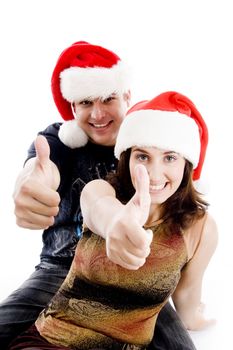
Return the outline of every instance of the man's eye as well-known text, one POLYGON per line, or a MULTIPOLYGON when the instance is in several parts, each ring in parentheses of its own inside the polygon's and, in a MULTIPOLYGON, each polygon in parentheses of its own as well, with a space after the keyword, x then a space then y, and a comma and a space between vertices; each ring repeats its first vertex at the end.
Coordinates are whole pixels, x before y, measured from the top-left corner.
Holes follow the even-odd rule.
POLYGON ((91 101, 87 100, 84 100, 78 103, 81 105, 82 105, 86 106, 91 104, 91 101))
POLYGON ((104 103, 108 103, 112 101, 114 98, 113 96, 110 96, 103 100, 104 103))

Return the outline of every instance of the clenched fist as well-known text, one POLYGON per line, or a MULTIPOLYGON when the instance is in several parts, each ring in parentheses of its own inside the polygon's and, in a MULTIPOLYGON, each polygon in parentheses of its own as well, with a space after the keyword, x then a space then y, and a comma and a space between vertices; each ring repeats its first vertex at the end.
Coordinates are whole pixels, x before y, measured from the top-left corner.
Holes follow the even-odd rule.
POLYGON ((60 197, 57 191, 56 191, 60 183, 60 174, 55 164, 50 159, 50 149, 46 138, 40 135, 35 140, 36 157, 28 160, 23 169, 17 178, 13 195, 15 206, 16 223, 21 227, 32 229, 44 229, 50 226, 54 223, 54 217, 58 214, 59 208, 60 197))

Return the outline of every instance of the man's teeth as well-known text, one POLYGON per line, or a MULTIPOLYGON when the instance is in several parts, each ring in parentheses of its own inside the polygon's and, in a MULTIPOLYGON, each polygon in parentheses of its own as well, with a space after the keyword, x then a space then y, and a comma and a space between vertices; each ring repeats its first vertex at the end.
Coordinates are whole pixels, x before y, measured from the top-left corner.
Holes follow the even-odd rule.
POLYGON ((160 184, 162 185, 150 185, 150 189, 153 190, 160 190, 164 188, 165 186, 165 184, 160 184))
POLYGON ((108 125, 108 123, 104 123, 106 124, 94 124, 93 123, 94 127, 98 128, 102 128, 108 125))

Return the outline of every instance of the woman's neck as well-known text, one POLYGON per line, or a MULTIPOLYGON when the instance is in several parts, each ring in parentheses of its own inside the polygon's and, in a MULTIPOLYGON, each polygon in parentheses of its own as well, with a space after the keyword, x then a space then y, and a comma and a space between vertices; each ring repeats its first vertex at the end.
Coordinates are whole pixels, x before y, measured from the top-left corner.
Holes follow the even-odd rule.
POLYGON ((147 220, 145 224, 146 227, 151 226, 159 224, 163 221, 161 218, 161 205, 152 205, 150 209, 150 212, 147 220))

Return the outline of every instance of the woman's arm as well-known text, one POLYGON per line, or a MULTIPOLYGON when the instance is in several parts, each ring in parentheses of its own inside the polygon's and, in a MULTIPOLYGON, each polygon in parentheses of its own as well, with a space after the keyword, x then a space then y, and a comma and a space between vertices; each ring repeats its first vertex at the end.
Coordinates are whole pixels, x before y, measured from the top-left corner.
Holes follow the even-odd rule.
POLYGON ((117 212, 123 208, 123 204, 116 198, 116 194, 114 189, 107 181, 98 179, 99 180, 94 180, 86 184, 81 194, 80 200, 82 213, 85 223, 90 230, 101 236, 106 239, 106 235, 107 229, 111 222, 112 218, 117 212))
POLYGON ((175 291, 172 297, 175 307, 178 313, 187 329, 192 330, 200 330, 214 323, 216 321, 204 319, 203 308, 201 301, 202 282, 204 273, 213 254, 216 248, 218 239, 218 233, 216 224, 213 218, 208 214, 203 227, 197 247, 194 254, 185 267, 182 272, 181 278, 175 291))
POLYGON ((150 252, 150 244, 152 240, 152 232, 148 232, 144 230, 143 226, 147 219, 149 214, 150 205, 149 184, 148 175, 144 167, 140 166, 137 170, 136 193, 125 206, 116 198, 114 189, 110 184, 103 180, 95 180, 87 184, 84 188, 81 194, 80 200, 84 223, 94 232, 106 239, 106 246, 107 256, 115 263, 125 268, 135 270, 144 264, 146 258, 150 252))

